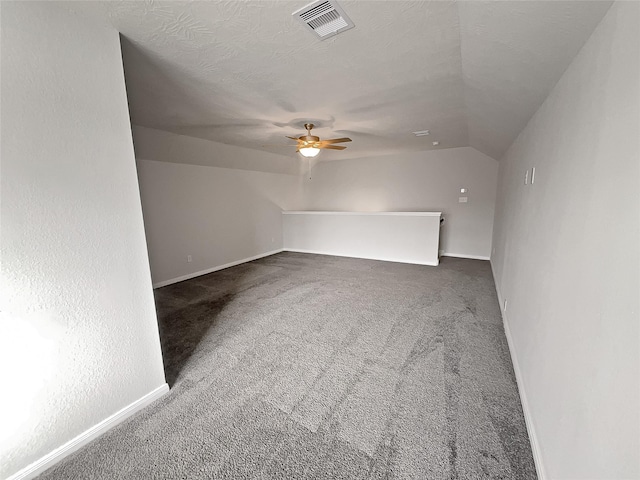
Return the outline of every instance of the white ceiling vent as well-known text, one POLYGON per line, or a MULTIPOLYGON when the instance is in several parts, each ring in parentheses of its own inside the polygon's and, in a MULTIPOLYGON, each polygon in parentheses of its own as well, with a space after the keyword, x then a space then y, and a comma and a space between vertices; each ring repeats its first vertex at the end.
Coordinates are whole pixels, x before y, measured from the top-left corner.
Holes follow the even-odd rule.
POLYGON ((318 0, 298 10, 292 14, 310 30, 322 39, 325 39, 349 29, 355 26, 353 22, 336 2, 335 0, 318 0))

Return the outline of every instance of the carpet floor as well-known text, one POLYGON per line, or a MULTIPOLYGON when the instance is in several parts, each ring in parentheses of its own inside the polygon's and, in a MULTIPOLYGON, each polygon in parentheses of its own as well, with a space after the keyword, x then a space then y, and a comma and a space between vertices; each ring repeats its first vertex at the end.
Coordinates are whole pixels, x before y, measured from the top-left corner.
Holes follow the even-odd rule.
POLYGON ((41 479, 192 478, 247 479, 535 479, 536 474, 489 263, 485 261, 446 258, 436 267, 294 253, 282 253, 155 290, 166 377, 172 387, 170 393, 44 473, 41 479))

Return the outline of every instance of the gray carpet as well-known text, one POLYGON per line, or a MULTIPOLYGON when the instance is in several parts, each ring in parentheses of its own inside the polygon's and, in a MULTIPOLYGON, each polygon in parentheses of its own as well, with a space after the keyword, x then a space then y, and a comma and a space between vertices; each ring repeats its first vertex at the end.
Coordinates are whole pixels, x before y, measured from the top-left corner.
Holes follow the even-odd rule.
POLYGON ((489 264, 484 261, 444 258, 439 268, 307 254, 283 253, 159 289, 156 295, 166 373, 172 388, 168 395, 40 476, 47 479, 184 478, 256 479, 284 478, 343 479, 533 479, 535 471, 489 264))

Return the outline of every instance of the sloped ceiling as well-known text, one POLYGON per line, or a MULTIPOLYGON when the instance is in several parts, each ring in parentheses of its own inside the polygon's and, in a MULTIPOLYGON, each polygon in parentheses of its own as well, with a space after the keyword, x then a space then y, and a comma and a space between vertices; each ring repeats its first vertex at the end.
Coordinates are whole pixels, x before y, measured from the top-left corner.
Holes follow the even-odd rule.
POLYGON ((321 42, 299 24, 290 14, 308 3, 303 1, 252 1, 89 2, 72 4, 71 9, 80 9, 102 21, 111 23, 123 35, 123 53, 132 124, 295 157, 295 150, 268 145, 290 145, 284 135, 299 136, 308 120, 319 126, 313 131, 322 137, 349 136, 354 140, 345 151, 323 151, 323 161, 441 148, 471 146, 498 160, 545 98, 612 3, 603 1, 383 1, 343 0, 339 2, 357 27, 321 42), (431 136, 415 138, 412 131, 430 129, 431 136))

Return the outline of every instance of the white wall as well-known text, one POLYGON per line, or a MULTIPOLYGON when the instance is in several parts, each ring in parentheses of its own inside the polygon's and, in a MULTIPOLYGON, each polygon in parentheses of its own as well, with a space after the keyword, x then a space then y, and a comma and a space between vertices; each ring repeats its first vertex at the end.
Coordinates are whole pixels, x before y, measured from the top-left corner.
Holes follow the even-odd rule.
POLYGON ((640 199, 639 192, 640 139, 639 4, 633 1, 614 4, 534 117, 502 159, 492 263, 500 296, 509 302, 504 320, 510 332, 512 351, 519 369, 519 382, 530 417, 534 442, 545 479, 579 478, 618 479, 640 477, 639 323, 640 271, 639 248, 640 199), (526 187, 523 182, 526 169, 536 167, 535 183, 526 187))
POLYGON ((312 210, 359 211, 442 211, 445 220, 442 232, 440 249, 447 254, 485 258, 490 257, 498 166, 496 161, 472 148, 464 147, 396 155, 327 162, 320 162, 313 168, 311 180, 305 178, 305 209, 312 210), (468 203, 458 203, 461 188, 469 188, 468 203))
POLYGON ((165 385, 138 189, 118 34, 65 12, 59 4, 44 2, 1 2, 1 117, 2 201, 1 206, 2 270, 0 290, 0 364, 2 368, 2 408, 0 412, 0 477, 5 478, 37 460, 133 402, 165 385))
POLYGON ((298 170, 295 159, 278 156, 275 161, 259 152, 203 140, 138 127, 134 130, 140 186, 152 276, 155 285, 163 285, 179 279, 188 278, 227 264, 282 249, 282 210, 296 207, 299 203, 301 178, 294 175, 187 164, 206 157, 214 164, 224 164, 234 158, 262 159, 260 168, 282 170, 280 158, 293 163, 294 169, 286 162, 284 171, 298 170), (189 254, 193 260, 190 264, 186 259, 189 254), (172 163, 175 159, 183 163, 172 163))
POLYGON ((438 251, 441 213, 437 212, 389 212, 383 213, 299 211, 300 212, 283 212, 283 243, 286 250, 291 251, 409 263, 437 266, 439 264, 438 251))
POLYGON ((134 125, 133 132, 135 152, 138 159, 148 159, 173 163, 226 168, 241 170, 297 175, 301 172, 302 162, 298 158, 229 145, 198 138, 175 134, 165 131, 134 125))

